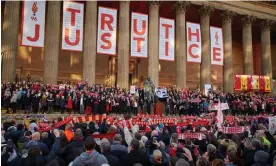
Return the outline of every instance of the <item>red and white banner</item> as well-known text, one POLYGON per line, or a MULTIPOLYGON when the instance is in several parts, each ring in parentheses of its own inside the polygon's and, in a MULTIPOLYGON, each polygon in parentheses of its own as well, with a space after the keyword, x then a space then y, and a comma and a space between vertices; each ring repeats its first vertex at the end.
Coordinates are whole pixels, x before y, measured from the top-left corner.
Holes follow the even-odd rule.
POLYGON ((174 61, 174 57, 175 41, 175 23, 174 23, 175 21, 171 19, 161 18, 160 17, 159 32, 159 59, 162 60, 174 61))
POLYGON ((63 8, 63 18, 62 47, 63 50, 80 51, 82 51, 83 47, 83 30, 84 10, 84 4, 82 3, 76 2, 64 1, 63 8))
POLYGON ((223 40, 222 29, 220 28, 214 27, 210 27, 210 31, 211 45, 211 64, 215 65, 219 65, 223 66, 223 58, 224 54, 223 47, 223 40))
POLYGON ((45 21, 45 16, 46 2, 44 1, 23 1, 22 18, 22 27, 21 32, 22 36, 21 41, 21 45, 25 46, 40 47, 44 47, 44 41, 45 21))
POLYGON ((258 90, 264 92, 271 92, 270 79, 270 77, 266 76, 248 75, 235 75, 234 78, 235 83, 234 84, 234 90, 239 91, 245 91, 258 90))
POLYGON ((202 138, 201 133, 192 133, 187 132, 179 134, 178 139, 196 139, 201 140, 202 138))
POLYGON ((149 15, 132 12, 131 29, 131 56, 134 57, 147 57, 148 51, 148 16, 149 15))
POLYGON ((192 62, 201 63, 201 39, 200 24, 193 23, 189 22, 186 23, 187 37, 187 62, 192 62))
POLYGON ((99 7, 98 14, 98 24, 97 49, 97 53, 104 54, 112 55, 116 55, 116 41, 117 21, 117 9, 107 8, 103 7, 99 7))
POLYGON ((217 112, 217 118, 216 116, 217 120, 217 125, 218 129, 221 129, 223 121, 223 116, 221 103, 219 101, 217 112))
POLYGON ((222 132, 226 134, 240 134, 244 132, 250 128, 249 126, 241 126, 239 127, 223 127, 219 130, 222 132))

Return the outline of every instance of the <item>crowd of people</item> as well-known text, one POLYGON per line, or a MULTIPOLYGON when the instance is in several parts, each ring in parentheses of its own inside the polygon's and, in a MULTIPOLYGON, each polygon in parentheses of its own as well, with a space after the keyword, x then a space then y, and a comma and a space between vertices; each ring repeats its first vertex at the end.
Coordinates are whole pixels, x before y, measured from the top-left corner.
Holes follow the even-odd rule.
POLYGON ((216 125, 215 121, 205 126, 182 126, 180 131, 176 130, 176 126, 167 126, 161 123, 155 125, 151 125, 148 130, 142 130, 143 126, 133 125, 130 116, 125 116, 122 124, 109 124, 104 120, 100 122, 76 123, 71 122, 47 132, 39 132, 37 122, 33 119, 28 126, 25 124, 17 124, 16 121, 7 121, 2 124, 2 148, 1 165, 4 166, 92 166, 271 166, 276 164, 276 134, 268 132, 268 119, 264 117, 260 117, 253 120, 244 119, 244 121, 239 121, 239 124, 245 123, 250 126, 250 129, 238 134, 223 133, 216 125), (181 138, 180 136, 183 132, 188 133, 201 132, 201 138, 181 138))
MULTIPOLYGON (((108 87, 101 85, 88 86, 86 83, 54 85, 44 85, 40 83, 22 82, 20 83, 2 83, 2 107, 8 112, 16 113, 16 110, 25 110, 25 113, 50 113, 54 111, 85 114, 104 114, 112 113, 113 120, 117 123, 108 123, 108 118, 99 120, 81 121, 70 120, 70 122, 57 126, 62 121, 61 117, 47 123, 52 124, 52 128, 48 130, 39 130, 40 122, 36 119, 31 119, 30 123, 21 123, 15 120, 7 120, 2 124, 1 141, 1 165, 6 166, 113 166, 253 166, 276 166, 276 131, 268 131, 269 127, 268 117, 274 115, 275 103, 275 97, 267 94, 253 93, 228 94, 218 91, 210 91, 207 96, 198 90, 167 88, 168 97, 164 99, 148 100, 142 88, 133 93, 126 89, 121 89, 117 87, 108 87), (168 124, 159 120, 158 123, 136 124, 133 115, 138 113, 150 113, 151 107, 157 100, 163 102, 166 114, 201 115, 200 118, 209 117, 208 122, 195 125, 191 123, 184 123, 180 126, 176 123, 168 124), (238 126, 244 126, 248 128, 240 133, 225 132, 218 124, 216 118, 210 118, 213 113, 208 113, 210 105, 219 102, 228 103, 231 114, 253 114, 270 113, 268 116, 257 116, 249 119, 247 116, 229 121, 225 116, 221 127, 238 126), (200 133, 200 137, 183 137, 183 133, 194 134, 200 133), (114 114, 125 114, 123 117, 114 114)), ((136 119, 142 118, 137 115, 136 119)))
MULTIPOLYGON (((51 113, 55 111, 60 113, 91 114, 107 114, 105 113, 123 114, 152 113, 152 108, 157 100, 151 101, 145 97, 143 89, 136 89, 136 93, 130 93, 130 90, 126 89, 121 89, 117 87, 109 87, 102 85, 97 85, 89 86, 85 83, 52 85, 45 85, 41 83, 23 82, 19 82, 17 83, 3 83, 1 88, 2 102, 2 106, 8 113, 16 113, 17 110, 25 110, 25 113, 51 113)), ((217 102, 228 103, 230 109, 232 114, 256 114, 265 113, 274 114, 276 97, 267 94, 255 93, 224 93, 220 91, 210 91, 207 96, 202 92, 198 90, 167 88, 167 98, 160 100, 164 103, 166 115, 170 114, 185 115, 199 115, 204 112, 207 112, 210 105, 217 102)))

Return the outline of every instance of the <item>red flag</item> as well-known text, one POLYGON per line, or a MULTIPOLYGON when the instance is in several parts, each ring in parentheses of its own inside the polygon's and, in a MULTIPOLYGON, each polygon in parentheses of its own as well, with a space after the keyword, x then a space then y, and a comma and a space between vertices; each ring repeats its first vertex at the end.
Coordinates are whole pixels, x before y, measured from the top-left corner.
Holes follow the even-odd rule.
POLYGON ((264 76, 260 76, 259 79, 259 89, 260 91, 264 91, 265 89, 265 81, 264 76))
POLYGON ((235 75, 235 81, 234 86, 234 90, 238 90, 237 91, 241 90, 241 76, 239 75, 235 75))

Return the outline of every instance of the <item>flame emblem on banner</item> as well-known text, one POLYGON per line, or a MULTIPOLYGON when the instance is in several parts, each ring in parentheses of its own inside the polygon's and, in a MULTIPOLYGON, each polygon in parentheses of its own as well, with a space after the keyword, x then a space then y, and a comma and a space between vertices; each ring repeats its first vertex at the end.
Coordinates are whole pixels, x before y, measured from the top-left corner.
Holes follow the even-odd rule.
POLYGON ((33 16, 31 18, 32 20, 37 21, 36 13, 38 10, 37 3, 35 0, 32 6, 32 8, 33 16))
POLYGON ((215 37, 216 40, 215 44, 218 45, 218 38, 219 40, 218 32, 216 32, 215 37))

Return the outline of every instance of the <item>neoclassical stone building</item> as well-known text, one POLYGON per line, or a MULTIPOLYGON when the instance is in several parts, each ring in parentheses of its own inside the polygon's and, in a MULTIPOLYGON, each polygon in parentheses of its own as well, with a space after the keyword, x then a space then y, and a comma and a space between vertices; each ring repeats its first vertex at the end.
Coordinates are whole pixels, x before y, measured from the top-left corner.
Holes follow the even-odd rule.
POLYGON ((156 85, 163 86, 171 86, 175 85, 180 88, 189 87, 194 88, 199 85, 202 89, 204 84, 211 83, 215 88, 220 87, 229 92, 233 92, 233 74, 246 74, 267 75, 276 79, 276 25, 272 23, 276 20, 276 2, 246 2, 237 1, 233 2, 219 1, 213 2, 191 1, 173 1, 167 2, 151 1, 147 2, 127 1, 113 2, 95 1, 84 2, 84 29, 83 52, 66 51, 61 49, 61 44, 63 9, 63 2, 51 1, 46 3, 45 41, 43 48, 20 46, 21 35, 20 26, 22 22, 22 2, 11 1, 1 2, 2 34, 2 53, 2 81, 10 81, 26 79, 26 75, 30 74, 32 80, 53 84, 59 82, 69 82, 86 80, 91 84, 96 83, 100 84, 117 85, 124 87, 131 85, 141 86, 144 79, 150 76, 156 85), (98 19, 97 15, 99 6, 114 8, 118 9, 117 20, 117 39, 116 56, 98 55, 96 51, 98 19), (136 12, 148 14, 149 27, 148 38, 148 58, 130 58, 130 36, 131 12, 136 12), (158 26, 160 17, 168 18, 175 20, 175 62, 158 60, 158 26), (186 59, 186 34, 186 21, 199 23, 201 28, 202 48, 202 63, 188 63, 186 59), (210 37, 209 32, 210 26, 221 27, 223 31, 224 51, 224 66, 210 65, 210 37))

